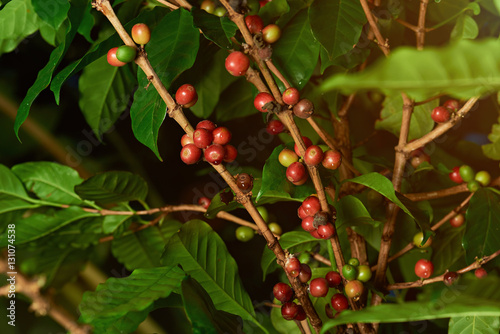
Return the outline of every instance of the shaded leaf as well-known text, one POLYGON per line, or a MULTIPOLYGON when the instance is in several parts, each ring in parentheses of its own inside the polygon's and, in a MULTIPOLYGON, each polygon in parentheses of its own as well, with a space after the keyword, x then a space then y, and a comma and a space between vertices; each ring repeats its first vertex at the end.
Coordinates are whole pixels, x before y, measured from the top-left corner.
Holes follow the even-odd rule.
POLYGON ((269 2, 264 6, 260 8, 258 15, 262 18, 263 22, 270 22, 275 21, 275 19, 280 17, 284 14, 288 13, 290 9, 290 1, 284 0, 274 0, 269 2))
POLYGON ((500 317, 496 316, 491 317, 485 316, 463 316, 461 317, 453 317, 450 319, 448 331, 449 334, 496 334, 500 332, 500 317))
POLYGON ((11 170, 4 165, 0 164, 0 199, 5 200, 22 199, 29 200, 29 197, 21 181, 11 170))
MULTIPOLYGON (((500 160, 500 119, 498 119, 497 124, 493 124, 491 132, 488 136, 488 138, 491 142, 491 144, 486 144, 481 146, 483 152, 488 158, 496 160, 500 160)), ((499 95, 500 97, 500 92, 499 95)))
POLYGON ((232 119, 239 118, 258 113, 260 112, 253 106, 254 95, 251 87, 246 80, 240 79, 235 81, 230 85, 219 95, 218 102, 215 108, 215 115, 218 121, 227 121, 232 119))
POLYGON ((476 22, 470 15, 466 14, 459 15, 459 17, 451 33, 451 41, 457 41, 463 39, 474 39, 478 36, 479 28, 476 22))
POLYGON ((198 9, 197 7, 193 7, 191 11, 194 21, 195 26, 199 28, 203 33, 205 37, 219 46, 224 49, 230 49, 232 45, 230 38, 233 37, 238 29, 236 25, 226 17, 220 17, 208 13, 204 10, 198 9))
POLYGON ((38 17, 33 8, 31 0, 11 0, 0 10, 0 54, 13 51, 23 39, 37 31, 39 22, 38 21, 38 17))
POLYGON ((388 95, 404 91, 417 100, 423 100, 430 96, 441 94, 449 95, 459 98, 467 98, 500 90, 500 65, 497 61, 500 56, 500 45, 496 39, 486 39, 479 41, 463 40, 455 44, 440 48, 434 47, 429 47, 424 50, 418 50, 408 47, 401 47, 395 50, 390 56, 375 63, 361 73, 336 75, 326 80, 321 88, 325 90, 340 89, 345 92, 370 89, 379 90, 388 95), (481 59, 480 63, 476 59, 481 59))
POLYGON ((61 26, 62 22, 66 19, 68 11, 70 7, 70 3, 65 0, 54 0, 50 1, 40 0, 31 0, 32 5, 37 15, 44 21, 50 24, 53 28, 57 29, 61 26))
POLYGON ((434 264, 434 271, 437 273, 444 273, 445 270, 448 269, 464 255, 464 250, 462 247, 462 239, 466 228, 457 228, 449 227, 447 228, 441 227, 433 241, 432 263, 434 264))

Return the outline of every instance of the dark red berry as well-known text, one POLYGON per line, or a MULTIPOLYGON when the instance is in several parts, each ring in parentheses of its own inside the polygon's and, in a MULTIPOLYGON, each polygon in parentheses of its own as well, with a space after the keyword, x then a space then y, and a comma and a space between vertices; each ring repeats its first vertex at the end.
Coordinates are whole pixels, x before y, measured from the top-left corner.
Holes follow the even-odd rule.
POLYGON ((200 197, 198 201, 198 205, 202 206, 203 208, 208 209, 209 205, 210 207, 211 201, 208 197, 200 197))
POLYGON ((460 184, 464 182, 459 172, 460 166, 455 166, 454 168, 453 166, 452 172, 449 173, 449 179, 458 184, 460 184))
POLYGON ((343 294, 339 293, 335 294, 334 294, 331 299, 331 304, 334 309, 339 312, 348 309, 349 305, 347 297, 343 294))
POLYGON ((309 196, 302 202, 302 206, 305 214, 309 216, 313 216, 321 210, 321 205, 318 197, 316 196, 309 196))
POLYGON ((300 99, 300 94, 297 88, 291 87, 287 89, 286 89, 283 94, 282 97, 284 103, 288 105, 294 105, 298 103, 300 99))
POLYGON ((311 279, 312 273, 311 269, 308 264, 302 263, 301 265, 301 269, 298 277, 299 279, 302 283, 306 283, 311 279))
POLYGON ((442 123, 448 121, 450 118, 450 111, 448 108, 441 106, 437 106, 439 107, 434 108, 431 114, 431 118, 437 123, 442 123))
POLYGON ((211 145, 205 149, 204 156, 207 161, 212 164, 217 165, 221 163, 224 159, 226 153, 224 147, 221 145, 217 144, 213 144, 211 145))
POLYGON ((108 63, 112 66, 119 67, 123 66, 127 63, 121 61, 116 58, 116 54, 118 47, 114 47, 109 50, 107 54, 107 59, 108 63))
POLYGON ((306 320, 307 316, 304 309, 303 309, 302 305, 298 305, 298 311, 296 315, 294 320, 301 321, 306 320))
POLYGON ((303 164, 299 162, 293 162, 288 168, 287 166, 286 175, 287 179, 291 182, 299 182, 307 178, 308 175, 306 170, 303 164))
POLYGON ((245 17, 245 22, 248 29, 251 34, 255 34, 261 32, 264 26, 262 19, 257 15, 249 15, 245 17))
POLYGON ((226 153, 224 158, 224 162, 230 163, 233 162, 236 158, 238 153, 236 148, 232 145, 229 144, 225 145, 224 144, 225 151, 226 153))
POLYGON ((241 76, 245 74, 249 67, 250 63, 249 58, 243 53, 239 51, 232 52, 226 59, 225 64, 226 69, 232 76, 241 76))
POLYGON ((182 105, 187 108, 192 107, 197 101, 198 100, 198 96, 196 90, 193 85, 187 84, 185 84, 178 88, 176 92, 176 102, 181 105, 182 105))
POLYGON ((263 107, 268 103, 275 101, 274 97, 270 94, 266 92, 261 92, 259 93, 258 93, 254 100, 254 105, 256 109, 262 112, 267 112, 267 110, 263 107))
POLYGON ((306 216, 302 221, 301 225, 304 230, 308 232, 311 232, 316 230, 316 228, 314 225, 314 217, 310 216, 306 216))
POLYGON ((317 297, 324 297, 328 294, 329 287, 328 283, 325 278, 320 277, 312 280, 309 285, 309 291, 312 296, 317 297))
POLYGON ((295 257, 291 257, 287 259, 285 266, 286 271, 287 271, 290 276, 295 277, 299 276, 301 268, 301 265, 299 260, 295 257))
POLYGON ((213 133, 213 143, 216 144, 224 145, 228 143, 231 139, 232 135, 230 131, 225 127, 218 127, 213 130, 212 135, 213 133))
POLYGON ((310 145, 307 149, 305 153, 304 160, 305 163, 310 166, 316 166, 320 164, 323 160, 324 154, 322 150, 319 146, 315 145, 310 145))
POLYGON ((410 160, 411 165, 415 168, 416 168, 421 164, 424 162, 430 162, 430 156, 427 154, 422 152, 422 153, 419 154, 412 157, 410 160))
POLYGON ((207 130, 211 132, 216 128, 216 126, 212 121, 208 120, 202 120, 197 124, 196 129, 198 129, 202 128, 207 130))
POLYGON ((273 293, 274 297, 280 301, 280 302, 285 303, 291 300, 293 295, 293 291, 291 287, 287 284, 281 282, 276 284, 273 288, 273 293))
POLYGON ((328 223, 327 224, 318 226, 317 233, 324 239, 328 239, 332 237, 335 233, 335 229, 333 225, 334 224, 328 223))
POLYGON ((282 315, 285 320, 294 320, 298 314, 299 312, 299 310, 298 305, 293 302, 286 302, 286 303, 282 305, 281 311, 282 315))
POLYGON ((487 274, 487 271, 483 268, 482 267, 475 270, 475 276, 480 279, 481 279, 487 276, 488 272, 487 274))
POLYGON ((212 132, 202 128, 198 129, 196 129, 193 133, 193 142, 198 148, 202 148, 202 149, 206 148, 212 143, 213 139, 213 137, 212 132))
POLYGON ((246 173, 241 173, 237 176, 236 181, 236 183, 239 189, 244 193, 248 193, 253 187, 253 177, 250 175, 246 173))
POLYGON ((324 159, 323 157, 322 165, 326 168, 331 170, 335 170, 340 166, 342 159, 342 157, 339 151, 333 150, 327 150, 324 154, 324 159))
POLYGON ((463 214, 458 214, 449 220, 451 226, 455 228, 459 227, 463 225, 465 221, 465 218, 463 214))
POLYGON ((422 259, 418 260, 415 266, 415 273, 418 277, 423 278, 429 278, 433 273, 434 267, 431 261, 430 261, 426 259, 422 259))
MULTIPOLYGON (((304 140, 305 147, 306 149, 313 144, 312 143, 312 142, 308 137, 302 136, 303 142, 304 140)), ((301 157, 302 155, 300 154, 298 146, 295 143, 294 147, 295 153, 299 156, 301 157)))
POLYGON ((281 121, 277 120, 271 120, 268 124, 267 123, 266 130, 269 134, 274 135, 276 135, 281 133, 285 130, 285 126, 284 125, 281 121))
POLYGON ((298 208, 297 213, 299 218, 302 219, 306 218, 308 216, 304 211, 304 207, 303 209, 302 205, 298 208))
POLYGON ((449 99, 451 100, 448 100, 443 103, 443 107, 448 108, 452 111, 457 111, 459 109, 460 105, 458 101, 453 99, 449 99))
POLYGON ((342 277, 341 277, 340 273, 333 271, 329 271, 325 276, 326 279, 330 287, 334 288, 340 285, 342 281, 342 277))
POLYGON ((294 105, 293 110, 294 115, 300 118, 305 119, 309 118, 314 112, 314 105, 310 100, 306 99, 301 99, 298 103, 294 105))
POLYGON ((201 157, 202 152, 200 148, 193 144, 186 144, 181 150, 180 156, 182 161, 187 164, 193 164, 197 162, 198 162, 201 157))
POLYGON ((184 146, 188 144, 194 144, 192 137, 187 134, 184 134, 181 139, 181 145, 184 146))
POLYGON ((314 230, 310 232, 311 236, 312 236, 317 239, 322 239, 322 238, 318 233, 316 228, 315 230, 314 230))
POLYGON ((458 273, 454 272, 448 272, 444 274, 443 281, 445 285, 450 286, 456 281, 459 277, 458 273))

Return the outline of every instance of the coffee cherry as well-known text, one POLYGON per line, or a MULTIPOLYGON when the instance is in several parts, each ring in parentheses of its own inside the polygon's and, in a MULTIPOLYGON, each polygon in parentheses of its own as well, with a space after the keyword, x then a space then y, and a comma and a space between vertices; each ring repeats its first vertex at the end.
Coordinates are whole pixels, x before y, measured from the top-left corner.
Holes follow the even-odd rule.
POLYGON ((302 305, 298 305, 298 311, 294 319, 294 320, 301 321, 306 320, 307 316, 304 309, 303 309, 302 305))
POLYGON ((146 24, 142 23, 138 23, 133 26, 131 31, 132 37, 135 43, 140 45, 144 45, 148 43, 149 42, 151 37, 151 33, 149 28, 146 24))
POLYGON ((475 180, 474 180, 467 182, 467 187, 470 192, 476 192, 481 186, 479 182, 475 180))
POLYGON ((213 133, 213 143, 216 144, 224 145, 228 143, 231 139, 232 135, 230 131, 225 127, 217 127, 217 128, 213 130, 212 135, 213 133))
POLYGON ((181 155, 181 160, 185 163, 189 165, 198 162, 201 157, 202 152, 196 145, 192 144, 186 144, 181 150, 180 157, 181 155))
POLYGON ((425 244, 422 245, 422 241, 424 240, 424 234, 421 232, 417 232, 419 233, 416 233, 413 239, 413 242, 416 247, 421 248, 426 248, 430 246, 432 242, 432 237, 429 237, 425 243, 425 244))
POLYGON ((251 34, 256 34, 262 31, 264 25, 262 19, 257 15, 249 15, 245 17, 245 22, 248 29, 251 34))
POLYGON ((448 100, 443 103, 443 107, 447 108, 454 112, 458 110, 460 106, 459 102, 457 100, 451 99, 449 100, 448 100))
POLYGON ((313 216, 320 211, 321 211, 321 204, 318 197, 316 196, 309 196, 302 202, 302 206, 305 214, 309 216, 313 216))
POLYGON ((304 160, 307 165, 312 166, 316 166, 320 164, 323 160, 324 156, 324 154, 322 150, 319 146, 315 145, 310 145, 307 149, 305 153, 304 160))
POLYGON ((211 201, 208 197, 200 197, 198 201, 198 205, 202 206, 203 208, 208 209, 209 205, 210 207, 211 201))
POLYGON ((127 63, 132 61, 136 58, 137 52, 137 48, 132 46, 124 45, 117 48, 116 53, 116 57, 119 61, 127 63))
POLYGON ((287 271, 290 276, 295 277, 299 276, 301 268, 301 264, 297 258, 295 257, 289 257, 286 262, 285 266, 285 270, 287 271))
POLYGON ((348 264, 355 267, 358 267, 360 264, 359 260, 356 258, 351 258, 348 260, 348 264))
POLYGON ((184 134, 181 138, 181 145, 184 146, 188 144, 192 144, 194 143, 192 137, 187 134, 184 134))
POLYGON ((281 227, 278 223, 274 222, 273 222, 268 225, 269 230, 275 235, 276 235, 280 236, 282 233, 283 232, 281 227))
POLYGON ((277 120, 272 120, 267 123, 266 130, 269 134, 274 135, 280 134, 281 133, 285 130, 285 126, 284 125, 281 121, 277 120))
POLYGON ((334 271, 329 271, 325 276, 325 278, 327 281, 330 287, 334 288, 339 286, 342 282, 342 278, 340 274, 338 272, 334 271))
POLYGON ((298 277, 299 279, 302 283, 306 283, 311 279, 312 273, 311 269, 308 264, 302 263, 301 264, 301 269, 298 277))
POLYGON ((349 305, 347 297, 343 294, 339 293, 335 294, 334 294, 331 299, 331 304, 334 309, 339 312, 348 309, 349 305))
POLYGON ((268 25, 262 29, 262 34, 263 40, 267 43, 271 44, 276 42, 277 41, 278 41, 281 36, 281 30, 279 26, 275 24, 270 24, 268 25))
POLYGON ((369 266, 367 265, 361 265, 356 269, 358 269, 358 273, 356 279, 362 282, 367 282, 371 279, 372 275, 372 272, 369 266))
POLYGON ((239 51, 235 51, 230 54, 225 60, 225 68, 231 75, 236 76, 241 76, 245 75, 245 74, 248 69, 250 65, 250 61, 248 57, 243 53, 239 51))
POLYGON ((207 161, 215 165, 219 165, 224 159, 226 153, 224 147, 221 145, 217 144, 213 144, 211 145, 205 149, 204 156, 207 161))
MULTIPOLYGON (((312 142, 308 137, 302 136, 302 140, 304 141, 305 147, 306 149, 313 144, 312 143, 312 142)), ((303 155, 301 155, 298 147, 296 143, 294 146, 294 150, 297 155, 301 157, 303 155)))
POLYGON ((197 147, 202 149, 206 148, 212 143, 213 139, 213 137, 212 132, 202 128, 198 129, 196 129, 193 133, 193 142, 197 147))
POLYGON ((298 103, 294 105, 293 110, 294 115, 300 118, 305 119, 309 118, 314 112, 314 105, 310 100, 306 99, 301 99, 298 103))
POLYGON ((481 267, 481 268, 476 269, 474 273, 477 278, 481 279, 487 276, 488 273, 487 272, 484 268, 481 267))
POLYGON ((311 230, 310 235, 317 239, 322 239, 322 237, 318 234, 317 229, 316 229, 312 231, 311 230))
POLYGON ((335 229, 333 225, 334 224, 328 223, 327 224, 318 226, 317 231, 318 235, 324 239, 328 239, 332 237, 335 233, 335 229))
POLYGON ((424 162, 430 162, 430 156, 425 153, 421 152, 420 154, 416 155, 410 159, 410 162, 413 167, 416 168, 422 164, 424 162))
POLYGON ((491 180, 491 178, 490 174, 486 171, 479 171, 475 176, 475 180, 479 182, 482 186, 488 186, 491 180))
POLYGON ((285 166, 283 167, 288 167, 293 163, 297 162, 299 159, 299 158, 295 152, 289 149, 285 148, 280 153, 278 158, 281 165, 285 166))
POLYGON ((356 267, 348 264, 347 264, 342 267, 342 273, 345 279, 351 281, 349 280, 354 280, 357 276, 357 274, 358 272, 356 267))
POLYGON ((418 277, 423 278, 429 278, 433 273, 434 267, 431 261, 430 261, 426 259, 422 259, 418 260, 415 266, 415 273, 418 277))
POLYGON ((211 132, 216 128, 216 126, 212 121, 208 120, 202 120, 197 124, 196 129, 205 129, 211 132))
POLYGON ((464 224, 465 220, 464 215, 462 214, 458 214, 449 220, 451 226, 456 228, 461 226, 464 224))
POLYGON ((293 296, 293 291, 291 287, 287 284, 281 282, 276 284, 273 288, 273 294, 276 299, 283 303, 285 303, 291 300, 293 296))
POLYGON ((298 314, 299 313, 299 309, 297 304, 293 302, 287 302, 281 306, 281 313, 284 319, 287 320, 294 320, 298 314))
POLYGON ((304 209, 301 204, 301 207, 300 205, 297 211, 297 214, 300 219, 303 219, 307 217, 309 215, 305 214, 304 209))
POLYGON ((236 179, 236 183, 238 187, 243 193, 247 193, 251 191, 253 187, 253 177, 246 173, 239 173, 236 179))
POLYGON ((448 108, 441 106, 437 106, 439 107, 434 108, 431 114, 431 118, 437 123, 442 123, 447 122, 450 118, 450 112, 448 108))
POLYGON ((329 288, 327 280, 325 278, 319 277, 321 278, 316 278, 311 281, 309 285, 309 293, 314 297, 325 297, 328 293, 329 288))
POLYGON ((215 5, 213 1, 211 0, 205 0, 201 3, 200 8, 200 9, 205 10, 207 13, 212 14, 213 14, 215 9, 215 5))
POLYGON ((287 179, 291 182, 299 182, 305 179, 307 179, 308 175, 305 168, 303 164, 299 162, 293 162, 288 168, 287 166, 286 175, 287 179))
POLYGON ((267 103, 275 101, 274 97, 269 93, 265 92, 261 92, 259 93, 258 93, 254 100, 254 105, 256 109, 262 112, 267 112, 266 108, 265 110, 264 108, 267 103))
POLYGON ((445 285, 450 286, 456 281, 459 277, 458 273, 454 272, 448 272, 444 274, 443 281, 445 285))
POLYGON ((223 162, 229 163, 233 162, 236 158, 238 153, 236 148, 233 145, 228 144, 224 145, 225 153, 225 154, 223 162))
POLYGON ((187 84, 183 84, 185 85, 180 86, 176 92, 176 96, 175 96, 177 104, 184 106, 185 108, 189 108, 193 106, 197 101, 198 100, 198 96, 196 90, 193 85, 187 84))
POLYGON ((288 105, 294 105, 298 103, 300 99, 300 94, 298 89, 293 87, 289 87, 291 88, 286 89, 282 95, 283 102, 288 105))
POLYGON ((107 59, 108 63, 112 66, 119 67, 123 66, 127 63, 125 62, 119 61, 116 56, 116 54, 118 47, 114 47, 109 50, 107 54, 107 59))
POLYGON ((219 17, 223 17, 227 12, 226 8, 222 6, 218 7, 216 7, 213 13, 214 15, 219 17))
POLYGON ((264 221, 267 223, 269 219, 269 214, 267 208, 263 206, 259 206, 256 208, 259 213, 264 221))
POLYGON ((347 282, 345 286, 345 292, 347 296, 347 297, 352 298, 355 300, 359 299, 359 298, 363 292, 364 288, 363 283, 357 280, 354 280, 347 282))
POLYGON ((475 174, 474 170, 470 166, 466 165, 462 165, 459 169, 459 173, 464 182, 469 182, 473 180, 474 180, 475 174))
POLYGON ((453 166, 452 172, 449 173, 449 176, 450 180, 458 184, 460 184, 464 182, 460 175, 459 171, 460 167, 459 166, 455 166, 454 168, 453 166))
POLYGON ((301 225, 304 230, 308 232, 311 232, 316 230, 316 228, 313 223, 314 221, 314 217, 310 216, 307 216, 302 220, 301 225))
POLYGON ((328 151, 324 152, 324 157, 322 163, 323 167, 324 167, 331 170, 335 170, 340 166, 342 159, 342 157, 339 151, 333 150, 326 150, 328 151))
POLYGON ((236 229, 235 236, 236 234, 236 239, 242 242, 246 242, 254 238, 255 233, 253 229, 247 226, 240 226, 236 229))

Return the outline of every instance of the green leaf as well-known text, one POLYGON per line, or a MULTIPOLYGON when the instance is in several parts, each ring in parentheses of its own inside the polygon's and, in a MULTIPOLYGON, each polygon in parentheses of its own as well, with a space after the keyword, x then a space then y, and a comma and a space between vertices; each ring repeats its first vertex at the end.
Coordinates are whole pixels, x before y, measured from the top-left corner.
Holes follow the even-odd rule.
POLYGON ((4 200, 7 199, 11 200, 14 199, 22 199, 29 200, 29 197, 21 181, 11 170, 4 165, 0 164, 0 199, 4 200))
POLYGON ((470 15, 466 14, 459 15, 459 17, 452 31, 450 41, 455 42, 464 39, 474 39, 478 36, 479 28, 476 22, 470 15))
MULTIPOLYGON (((33 241, 45 236, 67 225, 87 217, 95 217, 99 216, 98 214, 86 212, 78 207, 68 207, 70 208, 59 210, 53 210, 44 214, 38 213, 34 213, 30 216, 22 219, 16 222, 16 244, 18 245, 33 241)), ((4 234, 0 236, 0 247, 6 245, 6 235, 4 234)))
MULTIPOLYGON (((463 238, 463 246, 465 250, 467 263, 470 264, 474 262, 476 257, 479 258, 489 255, 495 252, 499 249, 500 241, 500 197, 492 191, 487 188, 482 188, 475 192, 470 201, 466 214, 466 221, 467 221, 465 234, 463 238)), ((499 258, 495 258, 491 263, 500 264, 499 258)))
POLYGON ((450 319, 448 331, 449 334, 495 334, 499 333, 500 329, 500 318, 497 316, 492 317, 484 316, 464 316, 460 317, 453 317, 450 319))
POLYGON ((282 35, 278 42, 273 46, 273 59, 274 63, 291 85, 299 90, 303 88, 308 81, 318 61, 320 46, 314 37, 311 30, 307 10, 302 10, 284 27, 282 35))
POLYGON ((36 208, 38 205, 30 203, 20 199, 14 198, 10 198, 5 199, 1 198, 0 201, 0 215, 3 214, 19 210, 25 210, 33 208, 36 208))
POLYGON ((21 103, 16 115, 14 127, 15 133, 19 140, 19 129, 28 116, 32 104, 38 96, 50 83, 54 72, 64 56, 77 32, 77 30, 82 20, 87 1, 83 0, 76 0, 71 2, 71 7, 68 13, 69 23, 66 33, 66 37, 58 47, 52 51, 48 63, 44 68, 40 70, 34 84, 32 85, 21 103))
POLYGON ((32 0, 30 0, 36 13, 42 20, 50 24, 53 28, 58 29, 66 18, 71 4, 67 1, 61 1, 63 0, 56 1, 32 0))
MULTIPOLYGON (((386 97, 383 104, 383 108, 380 115, 381 119, 376 121, 375 128, 378 129, 386 130, 398 136, 400 131, 403 111, 403 100, 400 94, 390 96, 386 97)), ((433 128, 435 123, 430 116, 433 109, 439 105, 438 98, 425 104, 416 106, 411 117, 411 124, 408 137, 408 140, 419 138, 431 131, 433 128)))
POLYGON ((461 40, 457 43, 441 48, 429 47, 424 50, 418 50, 408 47, 397 48, 390 56, 375 63, 362 72, 353 74, 340 74, 327 79, 322 86, 323 91, 340 89, 344 92, 351 92, 359 90, 379 90, 389 95, 404 91, 417 101, 439 94, 449 95, 459 98, 467 98, 500 90, 500 65, 497 60, 500 56, 500 45, 496 39, 484 39, 480 41, 461 40), (481 59, 480 63, 477 59, 481 59))
POLYGON ((258 113, 253 104, 254 97, 252 88, 245 79, 239 79, 234 82, 223 91, 218 98, 218 103, 215 108, 215 114, 218 121, 227 121, 232 119, 239 118, 258 113))
POLYGON ((288 13, 290 10, 290 6, 288 2, 292 2, 285 0, 275 0, 268 2, 265 6, 261 7, 258 14, 262 18, 263 22, 273 22, 276 18, 280 17, 284 14, 288 13))
POLYGON ((74 187, 75 191, 81 198, 98 202, 104 204, 124 202, 136 200, 145 200, 148 192, 148 187, 145 181, 139 176, 129 172, 121 171, 113 171, 111 172, 106 172, 93 176, 74 187))
POLYGON ((432 255, 432 261, 435 273, 442 273, 464 256, 464 250, 462 247, 462 239, 466 228, 441 227, 433 241, 432 246, 433 250, 432 255))
POLYGON ((359 2, 355 1, 342 0, 338 1, 322 0, 315 0, 309 8, 309 18, 314 36, 321 44, 328 54, 330 59, 336 58, 349 52, 358 41, 362 31, 363 26, 367 21, 365 14, 359 2))
POLYGON ((167 266, 180 264, 185 272, 197 280, 210 296, 216 308, 239 316, 258 325, 263 331, 267 332, 257 320, 255 314, 251 300, 244 288, 238 273, 236 261, 228 252, 225 243, 212 229, 208 224, 199 220, 192 220, 183 225, 179 233, 171 238, 165 249, 162 259, 163 264, 167 266))
POLYGON ((13 51, 23 39, 37 31, 38 27, 38 18, 31 4, 31 0, 12 0, 3 7, 0 12, 0 54, 13 51))
POLYGON ((71 205, 81 205, 85 202, 74 192, 74 186, 82 182, 78 172, 70 167, 51 162, 28 162, 12 166, 12 170, 25 185, 28 190, 36 194, 42 200, 50 202, 71 205))
POLYGON ((500 0, 493 0, 494 2, 495 7, 496 7, 499 14, 500 14, 500 0))
POLYGON ((95 333, 132 333, 146 317, 151 310, 155 301, 159 299, 168 297, 172 292, 180 286, 185 275, 184 271, 175 266, 135 270, 130 276, 123 278, 109 278, 104 284, 99 284, 95 292, 85 292, 79 308, 81 315, 79 321, 93 325, 95 333))
MULTIPOLYGON (((146 46, 146 51, 150 62, 163 84, 167 89, 175 78, 194 64, 199 45, 199 32, 193 25, 193 19, 189 12, 181 8, 166 15, 152 32, 150 41, 146 46)), ((157 145, 158 131, 166 115, 166 105, 153 86, 149 84, 149 80, 143 71, 139 70, 138 75, 139 86, 134 95, 134 100, 130 112, 132 124, 132 129, 136 138, 143 144, 152 150, 157 156, 161 160, 157 145)))
POLYGON ((107 57, 103 56, 86 67, 79 79, 79 88, 80 94, 79 105, 86 120, 89 125, 98 138, 101 138, 103 133, 113 129, 113 125, 127 107, 133 90, 136 84, 136 78, 130 66, 116 67, 108 65, 107 57))
MULTIPOLYGON (((486 144, 481 146, 483 152, 488 158, 496 160, 500 160, 500 117, 497 121, 497 124, 493 124, 491 132, 488 136, 488 138, 491 142, 491 144, 486 144)), ((498 96, 500 97, 500 92, 498 96)))
POLYGON ((156 227, 152 227, 114 239, 112 243, 112 252, 119 262, 123 264, 128 270, 132 270, 140 268, 145 268, 156 267, 160 265, 162 253, 165 246, 168 241, 181 227, 181 223, 173 220, 163 221, 161 228, 156 227))
POLYGON ((236 25, 226 17, 218 17, 215 15, 210 14, 203 10, 193 7, 191 11, 195 26, 201 30, 206 38, 219 46, 223 49, 231 49, 232 45, 230 38, 233 37, 238 29, 236 25))
MULTIPOLYGON (((280 243, 283 249, 287 249, 291 253, 297 253, 306 250, 310 250, 321 241, 310 235, 310 233, 303 231, 292 231, 283 234, 280 239, 280 243)), ((280 266, 276 262, 276 255, 266 246, 263 252, 261 260, 261 266, 263 273, 263 281, 268 273, 272 272, 280 266)))
POLYGON ((240 318, 226 312, 217 310, 214 305, 208 294, 198 282, 190 277, 188 277, 181 284, 183 304, 187 315, 191 322, 194 333, 212 334, 223 333, 231 333, 236 331, 241 324, 240 318))

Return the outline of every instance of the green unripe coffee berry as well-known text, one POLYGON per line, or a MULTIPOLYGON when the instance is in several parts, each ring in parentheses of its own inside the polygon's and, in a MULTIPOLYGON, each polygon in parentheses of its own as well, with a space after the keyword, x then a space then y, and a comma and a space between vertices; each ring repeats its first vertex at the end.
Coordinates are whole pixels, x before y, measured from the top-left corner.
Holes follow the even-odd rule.
POLYGON ((357 280, 361 281, 362 282, 367 282, 371 279, 372 275, 372 272, 369 266, 367 265, 361 265, 357 267, 358 271, 357 280))
POLYGON ((461 177, 464 182, 468 182, 474 180, 475 174, 474 170, 470 166, 466 165, 462 165, 459 169, 459 173, 461 177))
POLYGON ((358 272, 357 268, 356 267, 349 264, 347 264, 342 267, 342 273, 345 279, 349 280, 353 280, 356 279, 358 272))
POLYGON ((253 229, 247 226, 241 226, 236 229, 236 236, 237 240, 244 242, 246 242, 250 240, 254 237, 255 234, 253 229))
POLYGON ((120 61, 127 63, 131 62, 136 58, 137 50, 136 48, 131 46, 125 45, 118 47, 118 48, 116 52, 116 58, 120 61))
POLYGON ((257 207, 258 212, 259 212, 263 219, 266 223, 269 221, 269 214, 267 210, 264 206, 261 206, 257 207))
POLYGON ((281 226, 275 222, 273 222, 269 224, 268 227, 273 234, 278 235, 278 236, 282 234, 283 231, 282 230, 281 226))
POLYGON ((479 171, 475 176, 475 180, 479 182, 482 186, 488 186, 491 181, 491 177, 489 173, 486 171, 479 171))
POLYGON ((479 182, 475 180, 474 180, 467 182, 467 187, 470 192, 476 192, 481 186, 479 182))
POLYGON ((360 263, 358 259, 356 258, 352 258, 348 260, 348 264, 356 267, 360 265, 360 263))

